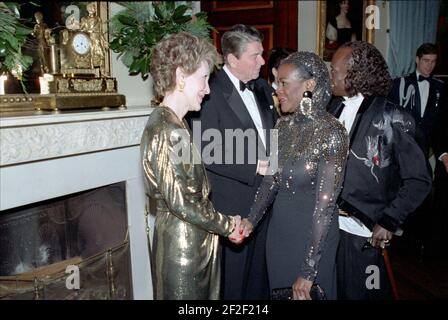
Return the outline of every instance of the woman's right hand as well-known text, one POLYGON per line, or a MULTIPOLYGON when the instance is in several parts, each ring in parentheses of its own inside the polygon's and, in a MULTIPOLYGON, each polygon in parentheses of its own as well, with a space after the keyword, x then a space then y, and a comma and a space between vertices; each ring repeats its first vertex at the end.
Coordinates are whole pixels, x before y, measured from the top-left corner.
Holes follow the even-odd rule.
POLYGON ((253 226, 251 222, 249 222, 247 218, 244 218, 241 223, 240 228, 240 233, 243 237, 247 237, 251 234, 253 230, 253 226))
POLYGON ((307 280, 299 276, 294 283, 292 287, 293 289, 293 300, 312 300, 310 294, 310 292, 313 282, 309 280, 307 280))
POLYGON ((228 237, 230 241, 236 244, 238 244, 242 242, 242 239, 240 239, 240 233, 241 217, 238 215, 234 216, 233 216, 235 224, 232 232, 228 237))
POLYGON ((241 221, 241 217, 239 216, 235 216, 236 220, 236 226, 233 232, 229 236, 229 240, 234 243, 237 244, 241 244, 244 240, 246 238, 250 235, 253 229, 253 226, 246 218, 241 221))

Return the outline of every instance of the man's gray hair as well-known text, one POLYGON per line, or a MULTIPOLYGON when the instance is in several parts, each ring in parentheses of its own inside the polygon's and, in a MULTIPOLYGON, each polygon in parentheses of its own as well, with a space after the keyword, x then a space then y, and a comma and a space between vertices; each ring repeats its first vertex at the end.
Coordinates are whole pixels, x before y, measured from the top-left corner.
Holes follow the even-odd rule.
POLYGON ((233 26, 230 30, 224 33, 221 39, 221 47, 225 63, 227 63, 227 55, 231 54, 235 55, 239 59, 242 54, 246 49, 248 43, 253 42, 258 42, 262 43, 264 37, 262 33, 254 27, 242 24, 238 24, 233 26))

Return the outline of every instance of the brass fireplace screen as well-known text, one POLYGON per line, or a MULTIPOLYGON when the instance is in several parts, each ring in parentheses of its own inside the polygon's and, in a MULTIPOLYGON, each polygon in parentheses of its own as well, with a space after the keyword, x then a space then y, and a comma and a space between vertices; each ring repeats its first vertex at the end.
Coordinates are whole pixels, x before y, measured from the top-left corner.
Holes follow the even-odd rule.
POLYGON ((127 222, 125 196, 125 182, 111 185, 33 205, 0 212, 0 299, 132 299, 132 292, 129 243, 127 239, 127 222), (67 285, 74 276, 78 277, 80 287, 67 285), (65 271, 76 269, 75 274, 65 271))

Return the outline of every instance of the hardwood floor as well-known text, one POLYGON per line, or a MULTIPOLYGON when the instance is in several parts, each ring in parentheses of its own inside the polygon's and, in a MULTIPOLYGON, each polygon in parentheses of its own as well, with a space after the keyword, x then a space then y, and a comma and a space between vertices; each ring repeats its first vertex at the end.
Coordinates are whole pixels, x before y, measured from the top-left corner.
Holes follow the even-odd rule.
POLYGON ((389 255, 392 264, 400 300, 421 300, 448 299, 448 258, 421 259, 418 255, 411 255, 403 254, 398 251, 389 255))

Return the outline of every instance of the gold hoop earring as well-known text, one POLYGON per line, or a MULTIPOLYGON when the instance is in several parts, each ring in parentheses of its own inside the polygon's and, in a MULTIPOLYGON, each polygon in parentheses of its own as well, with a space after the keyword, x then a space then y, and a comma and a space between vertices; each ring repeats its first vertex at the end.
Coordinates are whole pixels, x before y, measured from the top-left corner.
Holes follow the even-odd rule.
POLYGON ((183 92, 185 87, 185 82, 181 81, 179 84, 179 92, 183 92))

